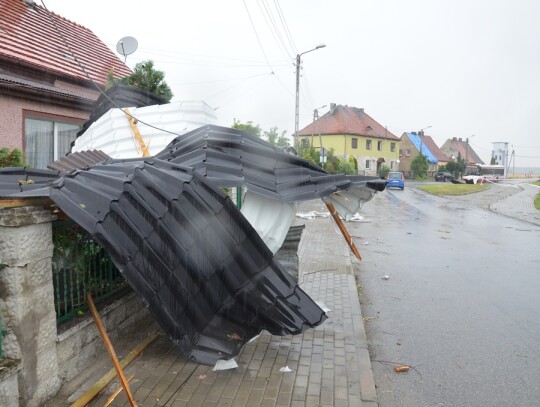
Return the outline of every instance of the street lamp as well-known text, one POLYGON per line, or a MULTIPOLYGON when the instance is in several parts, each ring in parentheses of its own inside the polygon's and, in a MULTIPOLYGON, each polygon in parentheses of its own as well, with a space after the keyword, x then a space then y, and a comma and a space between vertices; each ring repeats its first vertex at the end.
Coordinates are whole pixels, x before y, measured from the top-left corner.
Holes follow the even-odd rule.
POLYGON ((419 153, 423 155, 422 151, 423 141, 422 136, 423 138, 424 132, 422 132, 426 129, 430 128, 433 126, 428 126, 419 130, 418 133, 420 140, 420 148, 419 153))
POLYGON ((294 146, 297 151, 298 149, 298 144, 299 110, 299 94, 300 80, 300 76, 301 56, 308 53, 327 46, 324 44, 320 44, 314 48, 296 55, 296 94, 295 117, 295 123, 294 142, 294 146))

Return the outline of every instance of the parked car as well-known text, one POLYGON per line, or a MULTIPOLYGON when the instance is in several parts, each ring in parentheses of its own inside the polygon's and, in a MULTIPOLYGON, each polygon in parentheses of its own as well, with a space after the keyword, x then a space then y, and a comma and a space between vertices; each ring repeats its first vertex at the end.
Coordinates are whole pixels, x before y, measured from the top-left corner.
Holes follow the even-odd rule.
POLYGON ((405 180, 404 176, 402 172, 389 172, 387 176, 387 182, 388 180, 387 188, 393 187, 400 188, 403 190, 405 186, 405 180))
POLYGON ((447 172, 437 172, 435 175, 435 181, 450 182, 454 179, 454 177, 451 173, 447 172))

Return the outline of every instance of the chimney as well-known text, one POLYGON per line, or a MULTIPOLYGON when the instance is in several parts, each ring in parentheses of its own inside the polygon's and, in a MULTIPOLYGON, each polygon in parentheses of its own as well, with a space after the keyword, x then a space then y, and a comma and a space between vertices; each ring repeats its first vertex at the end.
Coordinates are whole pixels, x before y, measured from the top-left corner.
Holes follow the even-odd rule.
POLYGON ((24 3, 29 7, 30 7, 34 8, 35 6, 34 0, 23 0, 23 4, 24 3))
POLYGON ((457 141, 457 138, 455 137, 453 137, 453 141, 457 141))
POLYGON ((334 103, 330 103, 330 114, 334 114, 333 113, 336 107, 336 104, 334 103))
POLYGON ((459 138, 458 141, 462 142, 462 138, 459 138))

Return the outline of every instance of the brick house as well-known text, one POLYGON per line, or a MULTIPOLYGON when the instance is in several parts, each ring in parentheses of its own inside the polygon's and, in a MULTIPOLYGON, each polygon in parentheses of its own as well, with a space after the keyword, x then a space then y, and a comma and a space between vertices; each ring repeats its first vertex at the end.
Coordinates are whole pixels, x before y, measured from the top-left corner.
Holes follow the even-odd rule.
POLYGON ((363 175, 377 175, 384 164, 392 170, 398 170, 398 154, 400 139, 394 135, 367 114, 364 109, 340 105, 331 104, 330 111, 298 132, 299 143, 310 145, 317 149, 322 147, 328 150, 333 149, 336 157, 347 160, 352 157, 356 160, 358 167, 358 174, 363 175))
POLYGON ((422 132, 404 132, 401 138, 401 144, 399 152, 399 160, 400 158, 399 168, 407 178, 412 178, 414 175, 411 170, 411 164, 414 158, 419 155, 421 150, 428 162, 428 176, 433 176, 438 171, 440 166, 448 164, 448 159, 430 136, 426 135, 422 132))
POLYGON ((132 72, 91 30, 53 13, 49 13, 31 0, 0 0, 0 147, 21 148, 26 154, 26 163, 35 168, 46 168, 47 164, 66 154, 77 132, 90 115, 94 101, 100 96, 96 86, 104 88, 108 72, 112 70, 117 77, 129 76, 132 72))
POLYGON ((485 164, 482 160, 470 145, 467 140, 460 138, 453 137, 452 139, 447 139, 445 143, 441 147, 441 149, 446 156, 449 161, 455 161, 459 155, 465 160, 466 164, 485 164))

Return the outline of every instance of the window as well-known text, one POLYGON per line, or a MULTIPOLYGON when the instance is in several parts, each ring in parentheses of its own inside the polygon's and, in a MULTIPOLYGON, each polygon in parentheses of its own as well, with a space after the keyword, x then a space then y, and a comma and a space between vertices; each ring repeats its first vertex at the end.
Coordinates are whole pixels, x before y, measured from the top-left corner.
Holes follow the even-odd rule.
POLYGON ((309 140, 308 138, 305 138, 301 139, 301 144, 303 148, 305 148, 309 147, 309 140))
POLYGON ((378 141, 377 143, 377 147, 378 151, 382 151, 383 142, 382 141, 378 141))
POLYGON ((351 142, 351 146, 353 149, 357 149, 358 147, 358 139, 356 138, 352 138, 351 142))
POLYGON ((371 150, 372 148, 372 141, 370 140, 366 140, 366 148, 367 150, 371 150))
POLYGON ((366 160, 365 163, 365 169, 370 169, 370 160, 366 160))
POLYGON ((411 156, 411 150, 410 149, 406 149, 406 156, 411 156))
MULTIPOLYGON (((390 148, 391 152, 395 152, 396 148, 396 143, 391 143, 391 144, 390 148)), ((401 154, 401 149, 400 151, 400 156, 401 154)))
POLYGON ((399 156, 401 157, 403 154, 403 150, 401 149, 399 149, 399 156))
POLYGON ((25 118, 25 145, 26 161, 32 168, 46 169, 48 164, 64 156, 70 151, 71 143, 75 140, 77 132, 80 130, 80 126, 76 124, 63 123, 50 120, 44 120, 29 118, 25 118))

